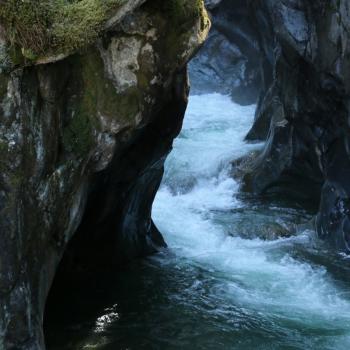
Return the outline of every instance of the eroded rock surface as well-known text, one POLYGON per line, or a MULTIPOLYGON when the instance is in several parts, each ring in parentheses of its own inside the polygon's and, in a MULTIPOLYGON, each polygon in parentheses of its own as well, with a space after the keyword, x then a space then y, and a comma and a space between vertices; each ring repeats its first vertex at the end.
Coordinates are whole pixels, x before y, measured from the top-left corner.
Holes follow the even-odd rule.
POLYGON ((205 2, 211 11, 213 28, 200 54, 193 59, 190 65, 190 71, 192 79, 192 90, 194 93, 217 92, 231 95, 234 101, 241 104, 251 104, 256 103, 262 83, 261 71, 260 67, 264 58, 260 55, 258 41, 258 34, 252 20, 248 2, 244 0, 213 0, 205 2))
POLYGON ((350 252, 350 177, 350 125, 349 121, 350 73, 350 3, 346 0, 253 0, 249 1, 231 0, 212 1, 206 0, 207 5, 213 18, 214 28, 205 46, 191 67, 194 78, 202 83, 193 85, 197 92, 217 91, 230 94, 236 102, 243 104, 255 102, 254 97, 258 96, 255 122, 246 139, 250 141, 267 141, 261 154, 251 157, 244 162, 244 177, 245 189, 260 194, 288 196, 307 208, 317 208, 316 229, 320 237, 327 238, 343 251, 350 252))
POLYGON ((259 104, 255 124, 248 135, 249 139, 263 139, 267 134, 267 142, 263 153, 254 161, 250 172, 246 177, 249 189, 259 193, 286 193, 303 202, 312 201, 319 206, 316 223, 316 228, 319 236, 327 238, 342 250, 349 251, 350 229, 350 210, 349 203, 350 189, 349 106, 350 86, 349 82, 350 72, 350 4, 347 0, 333 1, 296 1, 269 0, 267 1, 252 1, 250 7, 256 26, 260 29, 261 37, 259 41, 262 54, 273 69, 270 78, 271 82, 263 92, 259 104))
POLYGON ((206 38, 210 24, 201 0, 189 16, 174 15, 156 0, 142 1, 129 0, 113 13, 101 35, 95 43, 79 52, 38 59, 24 57, 24 64, 14 63, 8 51, 7 43, 0 29, 0 49, 6 54, 1 56, 0 95, 0 253, 0 349, 38 350, 44 348, 42 321, 46 298, 56 270, 69 241, 74 237, 78 244, 71 244, 66 261, 87 256, 94 250, 94 266, 112 265, 122 260, 149 253, 165 244, 160 234, 151 220, 151 205, 161 179, 165 157, 171 148, 172 140, 180 130, 187 101, 188 89, 186 64, 206 38))

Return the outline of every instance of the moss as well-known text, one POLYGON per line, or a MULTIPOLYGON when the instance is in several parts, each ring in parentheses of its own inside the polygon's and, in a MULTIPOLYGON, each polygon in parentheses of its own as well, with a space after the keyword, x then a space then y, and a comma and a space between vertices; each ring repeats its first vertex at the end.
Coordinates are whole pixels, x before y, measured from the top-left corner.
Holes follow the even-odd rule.
POLYGON ((68 125, 64 130, 63 137, 63 143, 66 149, 71 152, 75 154, 79 157, 88 154, 92 146, 93 142, 92 131, 92 127, 88 115, 83 113, 77 113, 72 119, 68 125))
POLYGON ((76 83, 81 85, 79 88, 84 94, 78 98, 77 103, 73 105, 73 109, 69 112, 72 116, 70 121, 63 131, 63 143, 66 150, 73 153, 78 157, 83 157, 88 154, 94 143, 93 133, 94 117, 96 113, 96 109, 93 102, 89 99, 90 91, 84 86, 85 84, 83 74, 81 70, 84 65, 85 64, 79 60, 80 55, 73 58, 75 66, 72 71, 78 75, 73 77, 73 80, 76 80, 76 83))
POLYGON ((21 51, 23 56, 28 59, 33 61, 34 60, 38 57, 37 56, 31 49, 22 48, 22 50, 21 51))
POLYGON ((194 18, 198 18, 201 16, 201 12, 204 5, 202 0, 166 0, 168 1, 160 0, 154 0, 154 6, 161 10, 165 16, 166 16, 173 22, 177 24, 182 24, 194 18))
POLYGON ((7 93, 8 83, 8 79, 9 81, 8 75, 7 75, 3 73, 1 74, 0 72, 0 103, 6 95, 7 93))
POLYGON ((101 115, 106 119, 111 121, 115 120, 121 128, 132 126, 140 107, 141 93, 137 87, 129 89, 122 93, 118 93, 110 80, 105 75, 103 62, 98 52, 93 50, 83 55, 77 55, 71 58, 71 62, 73 66, 72 71, 79 72, 80 76, 77 77, 82 85, 80 89, 83 93, 79 96, 77 104, 73 108, 74 114, 71 120, 64 130, 63 137, 63 143, 65 148, 79 157, 86 156, 93 147, 95 142, 94 131, 98 131, 101 128, 99 122, 99 115, 101 115))
POLYGON ((13 46, 19 46, 27 59, 33 60, 40 56, 67 52, 85 47, 93 42, 103 29, 104 24, 108 17, 109 12, 122 4, 126 0, 8 0, 5 4, 0 7, 0 18, 6 29, 7 38, 13 46))
MULTIPOLYGON (((0 20, 5 27, 8 40, 16 49, 12 51, 16 53, 15 64, 22 61, 16 56, 21 52, 24 59, 31 61, 47 56, 70 52, 84 48, 93 43, 103 30, 111 11, 115 10, 127 0, 8 0, 0 8, 0 20)), ((204 5, 202 0, 151 0, 155 12, 159 12, 176 26, 182 26, 194 19, 201 17, 204 5)))
POLYGON ((10 183, 13 188, 20 188, 25 179, 25 177, 21 171, 19 169, 18 171, 12 174, 11 173, 10 179, 10 183))
POLYGON ((157 28, 162 28, 161 35, 155 44, 157 47, 156 51, 164 52, 164 57, 161 64, 165 71, 175 66, 179 67, 184 61, 183 53, 189 49, 189 42, 192 36, 196 34, 193 29, 200 20, 202 33, 198 31, 197 35, 203 35, 202 41, 204 41, 207 32, 205 29, 210 26, 210 21, 202 0, 169 0, 169 2, 164 2, 161 0, 153 0, 145 5, 152 19, 153 26, 157 28), (169 26, 169 20, 175 23, 169 26))
POLYGON ((0 159, 2 159, 5 154, 6 156, 8 148, 7 143, 1 140, 0 141, 0 159))
POLYGON ((48 0, 43 1, 17 0, 8 0, 0 8, 0 18, 5 26, 7 35, 11 43, 16 43, 21 47, 27 49, 31 49, 36 52, 41 52, 48 43, 49 37, 47 34, 47 30, 49 26, 50 9, 48 0))
POLYGON ((53 16, 52 36, 55 46, 61 48, 65 51, 75 50, 90 44, 96 40, 103 28, 103 24, 107 19, 107 15, 110 9, 121 4, 121 0, 82 0, 80 1, 74 1, 70 3, 62 4, 59 11, 54 11, 53 16))
POLYGON ((118 93, 110 80, 106 76, 103 62, 98 52, 94 51, 85 56, 80 57, 79 63, 82 68, 82 74, 85 93, 83 99, 82 108, 87 111, 95 115, 99 113, 108 118, 112 119, 118 117, 119 124, 128 123, 136 114, 139 109, 141 96, 137 88, 131 88, 122 93, 118 93))

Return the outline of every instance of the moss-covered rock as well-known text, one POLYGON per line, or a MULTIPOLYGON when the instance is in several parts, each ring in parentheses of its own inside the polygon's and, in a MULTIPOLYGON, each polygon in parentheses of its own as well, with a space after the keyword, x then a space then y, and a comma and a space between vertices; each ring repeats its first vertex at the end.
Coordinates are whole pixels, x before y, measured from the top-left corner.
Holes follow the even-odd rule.
POLYGON ((11 44, 20 47, 25 58, 34 61, 40 56, 65 52, 70 52, 87 46, 94 42, 104 29, 104 25, 108 18, 111 11, 115 10, 127 0, 35 0, 7 0, 0 8, 0 18, 5 27, 7 38, 11 44))

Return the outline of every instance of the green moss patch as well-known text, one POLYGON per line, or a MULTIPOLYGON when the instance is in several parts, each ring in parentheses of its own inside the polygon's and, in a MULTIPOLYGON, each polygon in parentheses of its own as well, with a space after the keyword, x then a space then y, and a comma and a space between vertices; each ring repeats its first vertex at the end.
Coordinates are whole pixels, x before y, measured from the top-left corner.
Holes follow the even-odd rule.
POLYGON ((8 80, 8 76, 4 74, 0 74, 0 103, 6 95, 7 93, 8 80))
POLYGON ((65 127, 63 133, 63 145, 66 150, 73 153, 78 157, 85 157, 95 145, 95 133, 101 130, 99 115, 103 116, 108 122, 117 121, 121 128, 134 126, 135 118, 139 110, 142 99, 142 94, 137 87, 133 87, 122 93, 118 93, 112 83, 106 76, 102 59, 97 50, 91 50, 84 55, 75 55, 71 57, 72 70, 78 75, 75 78, 81 86, 80 89, 82 92, 73 108, 74 112, 69 122, 65 127))
POLYGON ((91 147, 93 143, 92 128, 90 119, 88 114, 82 113, 74 116, 71 121, 68 125, 64 130, 63 137, 63 142, 65 146, 68 151, 72 152, 78 156, 84 156, 89 153, 91 147))
MULTIPOLYGON (((151 0, 144 5, 152 20, 152 25, 156 28, 163 28, 159 31, 160 35, 157 41, 154 45, 156 47, 155 51, 164 53, 160 66, 164 68, 164 71, 168 71, 172 67, 180 67, 184 60, 183 54, 189 49, 189 41, 194 34, 195 36, 194 27, 199 21, 204 37, 207 29, 210 25, 210 21, 206 12, 203 0, 170 0, 166 1, 160 0, 151 0), (172 21, 172 25, 168 24, 172 21)), ((199 31, 197 34, 202 35, 199 31)))
POLYGON ((30 60, 34 60, 39 56, 72 51, 86 46, 92 43, 98 36, 101 32, 111 10, 118 8, 126 0, 8 0, 5 4, 0 7, 0 20, 5 26, 7 37, 11 44, 21 48, 23 56, 30 60))

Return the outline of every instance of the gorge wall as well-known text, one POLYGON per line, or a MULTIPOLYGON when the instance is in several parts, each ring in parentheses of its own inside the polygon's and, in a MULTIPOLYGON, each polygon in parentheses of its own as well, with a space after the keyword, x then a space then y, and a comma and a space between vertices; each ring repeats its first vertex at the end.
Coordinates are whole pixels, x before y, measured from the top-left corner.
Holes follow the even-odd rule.
POLYGON ((114 266, 121 261, 152 252, 165 243, 151 219, 151 206, 162 176, 164 160, 181 128, 188 95, 186 64, 206 38, 210 25, 202 1, 114 0, 108 2, 93 0, 66 2, 4 0, 0 2, 0 220, 0 349, 38 350, 45 348, 42 326, 46 298, 62 256, 66 254, 64 262, 68 269, 80 264, 86 268, 96 269, 114 266))
MULTIPOLYGON (((203 43, 209 31, 210 24, 201 0, 109 0, 57 1, 57 7, 40 12, 41 6, 53 1, 0 0, 0 336, 0 349, 18 349, 31 350, 44 348, 42 321, 47 295, 63 255, 63 272, 75 267, 88 270, 118 265, 120 261, 152 252, 166 244, 151 219, 151 206, 162 176, 164 162, 174 138, 180 130, 188 96, 187 63, 203 43), (30 17, 28 13, 35 13, 35 21, 30 17)), ((350 251, 350 120, 349 116, 350 74, 350 6, 346 0, 207 0, 207 4, 212 12, 214 27, 201 54, 194 59, 191 70, 198 83, 193 86, 194 92, 217 91, 230 94, 235 101, 243 104, 258 103, 255 121, 247 140, 267 140, 263 152, 243 163, 245 189, 260 194, 279 194, 291 196, 302 203, 313 202, 319 209, 314 223, 319 236, 330 240, 341 250, 350 251)))
POLYGON ((261 87, 263 83, 261 78, 260 67, 262 61, 255 29, 251 21, 251 15, 250 10, 245 0, 236 1, 207 1, 206 4, 211 11, 212 19, 212 29, 206 42, 199 55, 195 56, 190 65, 191 81, 191 86, 194 93, 210 92, 213 91, 225 94, 229 94, 235 102, 244 105, 252 104, 256 102, 261 87))
POLYGON ((302 205, 315 205, 318 209, 315 222, 315 229, 320 237, 326 238, 342 251, 350 251, 350 122, 349 105, 350 87, 349 83, 350 65, 350 3, 346 0, 256 0, 246 1, 234 0, 212 1, 208 0, 207 4, 212 10, 214 27, 224 35, 226 48, 233 44, 238 46, 245 68, 254 65, 260 72, 260 93, 254 126, 247 136, 248 140, 267 140, 262 154, 243 164, 245 189, 259 194, 270 195, 276 194, 291 197, 302 205), (236 27, 230 31, 226 30, 226 23, 231 19, 222 15, 222 11, 234 11, 247 14, 245 19, 233 17, 236 27), (245 43, 241 40, 236 40, 232 33, 245 33, 248 24, 250 33, 245 43), (259 65, 255 54, 244 54, 250 47, 258 51, 259 65))

